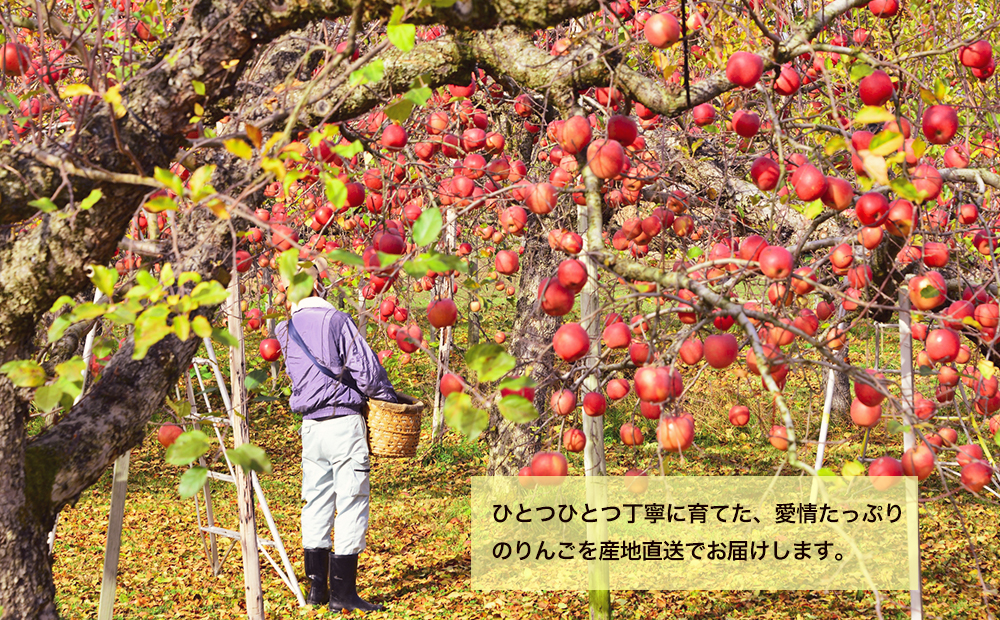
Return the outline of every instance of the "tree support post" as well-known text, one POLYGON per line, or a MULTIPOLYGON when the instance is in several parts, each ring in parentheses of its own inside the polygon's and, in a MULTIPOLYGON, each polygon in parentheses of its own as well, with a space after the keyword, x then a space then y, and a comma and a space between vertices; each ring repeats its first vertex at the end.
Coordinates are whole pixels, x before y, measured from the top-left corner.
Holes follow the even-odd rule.
MULTIPOLYGON (((584 240, 582 261, 586 267, 588 278, 581 295, 581 324, 590 337, 590 351, 585 360, 590 367, 583 382, 584 391, 598 391, 600 383, 597 369, 600 358, 600 307, 597 290, 597 267, 591 253, 601 250, 602 241, 600 235, 602 226, 599 181, 587 166, 582 167, 587 189, 586 204, 578 206, 578 230, 584 240)), ((583 430, 586 437, 584 456, 588 503, 603 509, 607 504, 606 469, 604 441, 604 417, 583 415, 583 430)), ((588 566, 589 578, 589 604, 591 620, 611 620, 609 566, 607 561, 591 561, 588 566)), ((598 545, 607 540, 607 523, 601 520, 595 523, 588 523, 588 540, 598 545)))
POLYGON ((114 606, 123 527, 123 520, 126 496, 130 457, 130 450, 116 460, 114 465, 111 503, 103 568, 103 572, 97 620, 111 620, 114 606))
MULTIPOLYGON (((253 501, 254 493, 251 476, 242 467, 236 466, 235 472, 239 518, 239 527, 244 569, 244 582, 248 620, 261 620, 265 618, 263 603, 254 506, 253 501)), ((249 429, 247 412, 244 359, 244 339, 242 327, 242 314, 240 306, 239 275, 234 271, 229 287, 229 296, 226 306, 229 330, 239 343, 230 348, 229 355, 232 389, 231 406, 229 414, 233 431, 234 449, 249 442, 249 429)))
MULTIPOLYGON (((915 435, 912 429, 915 421, 913 414, 913 377, 912 344, 910 301, 907 288, 899 288, 898 294, 900 335, 902 410, 904 424, 908 428, 903 437, 904 451, 914 447, 916 443, 915 435)), ((908 519, 917 530, 917 545, 910 551, 917 556, 909 562, 916 570, 916 575, 911 575, 911 586, 916 588, 910 590, 911 610, 911 620, 923 620, 922 597, 922 579, 920 564, 918 514, 916 501, 919 501, 919 487, 913 485, 916 490, 915 502, 908 503, 908 519)))

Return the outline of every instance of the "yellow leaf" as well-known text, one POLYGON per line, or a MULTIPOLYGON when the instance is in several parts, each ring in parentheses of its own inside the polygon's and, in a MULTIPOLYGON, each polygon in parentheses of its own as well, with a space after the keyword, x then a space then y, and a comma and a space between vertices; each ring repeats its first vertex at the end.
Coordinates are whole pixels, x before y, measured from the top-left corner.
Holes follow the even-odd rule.
POLYGON ((896 119, 895 115, 882 107, 872 106, 865 106, 860 110, 855 118, 855 124, 860 126, 875 123, 882 123, 896 119))
POLYGON ((977 367, 983 377, 987 380, 991 379, 994 375, 996 371, 996 368, 992 362, 984 359, 978 363, 977 367))
POLYGON ((219 219, 229 219, 230 215, 224 202, 218 199, 214 199, 205 204, 219 219))
POLYGON ((273 173, 279 180, 283 180, 286 173, 286 169, 283 163, 277 159, 269 158, 262 158, 261 167, 268 172, 273 173))
POLYGON ((223 61, 220 63, 223 69, 227 70, 227 71, 233 68, 239 64, 239 59, 232 59, 234 60, 223 61))
POLYGON ((260 149, 262 142, 262 133, 260 129, 250 124, 246 124, 245 127, 247 135, 251 142, 256 148, 260 149))
POLYGON ((252 149, 247 143, 240 139, 229 139, 224 142, 225 149, 229 152, 238 157, 245 160, 249 160, 252 156, 252 149))
POLYGON ((889 180, 887 174, 888 167, 884 157, 872 154, 869 150, 862 150, 858 154, 862 160, 863 167, 868 175, 882 185, 888 184, 889 180))
POLYGON ((110 104, 111 104, 116 118, 121 118, 128 112, 122 104, 122 98, 120 92, 120 85, 116 85, 116 86, 109 88, 104 95, 104 100, 110 104))
POLYGON ((204 116, 204 110, 203 106, 199 103, 196 102, 194 105, 194 109, 195 115, 199 116, 200 117, 204 116))
POLYGON ((268 154, 275 144, 281 139, 282 135, 281 133, 275 133, 268 139, 261 151, 263 155, 264 154, 268 154))
POLYGON ((72 84, 64 87, 61 93, 61 98, 69 98, 86 95, 94 95, 93 91, 87 84, 72 84))

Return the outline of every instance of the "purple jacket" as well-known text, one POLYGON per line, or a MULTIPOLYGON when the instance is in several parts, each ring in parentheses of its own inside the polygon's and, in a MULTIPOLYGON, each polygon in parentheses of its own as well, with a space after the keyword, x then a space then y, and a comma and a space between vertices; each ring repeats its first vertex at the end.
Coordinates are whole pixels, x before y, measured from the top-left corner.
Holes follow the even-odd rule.
POLYGON ((368 398, 397 403, 396 394, 377 356, 369 346, 349 315, 336 309, 323 299, 311 297, 301 301, 292 311, 292 317, 297 331, 317 361, 338 376, 343 372, 344 382, 338 382, 322 373, 289 337, 287 320, 280 322, 274 330, 284 352, 286 368, 293 385, 290 403, 292 410, 303 415, 303 419, 319 419, 335 416, 358 414, 368 398))

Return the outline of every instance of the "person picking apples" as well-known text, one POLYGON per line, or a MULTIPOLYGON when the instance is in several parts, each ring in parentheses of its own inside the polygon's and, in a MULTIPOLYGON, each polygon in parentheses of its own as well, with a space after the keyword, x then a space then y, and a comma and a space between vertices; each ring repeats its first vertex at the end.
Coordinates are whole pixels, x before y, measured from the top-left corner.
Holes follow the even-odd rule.
POLYGON ((294 387, 289 403, 293 411, 302 414, 302 495, 304 502, 301 525, 306 574, 312 583, 307 602, 312 605, 329 604, 331 611, 344 610, 378 611, 385 608, 358 597, 356 585, 359 554, 365 549, 369 518, 370 480, 370 454, 365 416, 365 404, 369 398, 395 403, 398 399, 385 370, 349 315, 336 309, 325 299, 326 291, 320 277, 326 266, 320 258, 303 270, 314 279, 312 295, 292 305, 290 319, 279 323, 275 330, 285 355, 286 370, 294 387), (331 526, 336 535, 331 539, 331 526))

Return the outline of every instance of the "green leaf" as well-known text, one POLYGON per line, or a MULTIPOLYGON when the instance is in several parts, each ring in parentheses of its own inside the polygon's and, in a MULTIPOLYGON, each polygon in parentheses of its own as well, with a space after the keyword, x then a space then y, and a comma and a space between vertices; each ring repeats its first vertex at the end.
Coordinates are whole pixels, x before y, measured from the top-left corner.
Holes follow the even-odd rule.
POLYGON ((160 282, 164 287, 169 287, 173 286, 176 280, 174 272, 171 264, 168 262, 161 265, 160 282))
POLYGON ((169 335, 173 333, 173 328, 167 324, 166 316, 158 312, 150 312, 160 306, 153 306, 137 318, 135 324, 133 360, 140 360, 144 358, 151 347, 169 335))
POLYGON ((178 196, 183 195, 183 182, 181 178, 168 169, 156 167, 154 170, 154 179, 160 183, 165 187, 172 190, 178 196))
POLYGON ((252 392, 257 391, 265 387, 269 376, 267 371, 262 369, 258 369, 247 373, 245 380, 245 384, 247 392, 252 392))
POLYGON ((175 335, 182 341, 186 341, 190 336, 191 326, 187 316, 183 314, 174 316, 172 328, 175 335))
POLYGON ((943 293, 932 285, 928 284, 920 290, 921 298, 926 299, 931 299, 943 293))
POLYGON ((405 13, 404 7, 400 5, 397 5, 393 7, 388 24, 391 25, 396 25, 402 23, 402 19, 405 13))
POLYGON ((32 360, 13 360, 0 366, 0 372, 6 375, 15 386, 20 387, 37 387, 43 385, 47 379, 47 375, 44 369, 36 362, 32 360))
POLYGON ((814 219, 823 212, 824 206, 821 200, 817 199, 804 206, 802 210, 802 215, 810 220, 814 219))
POLYGON ((994 436, 994 441, 998 447, 999 445, 1000 447, 1000 430, 998 430, 996 434, 994 436))
POLYGON ((107 336, 101 336, 94 339, 93 348, 93 355, 98 358, 102 358, 110 355, 114 352, 116 344, 115 340, 107 336))
POLYGON ((73 324, 72 313, 67 313, 59 316, 54 319, 47 332, 47 336, 49 343, 53 343, 59 340, 65 332, 68 327, 73 324))
POLYGON ((844 477, 860 476, 865 474, 865 466, 855 459, 844 464, 841 472, 844 477))
POLYGON ((472 405, 471 397, 467 394, 453 391, 446 399, 444 407, 444 417, 447 425, 463 435, 470 441, 474 440, 489 426, 489 414, 485 411, 477 408, 472 405))
POLYGON ((220 304, 228 298, 228 291, 217 281, 212 280, 200 283, 195 286, 190 295, 191 299, 199 304, 199 306, 212 306, 220 304))
POLYGON ((81 380, 84 371, 86 367, 86 362, 79 356, 76 356, 64 362, 57 365, 55 369, 58 376, 63 377, 67 377, 74 381, 81 380))
POLYGON ((861 63, 857 63, 850 69, 850 79, 854 82, 858 82, 862 79, 872 74, 874 70, 871 66, 861 63))
POLYGON ((536 419, 539 415, 533 404, 527 399, 519 395, 511 394, 504 397, 499 401, 498 406, 499 410, 503 417, 515 423, 524 423, 536 419))
POLYGON ((214 336, 212 326, 206 317, 198 315, 191 320, 191 326, 196 335, 201 338, 211 337, 214 336))
POLYGON ((48 213, 58 210, 57 206, 51 199, 44 197, 29 202, 28 205, 36 208, 43 212, 48 213))
POLYGON ((262 473, 270 473, 272 470, 272 465, 264 450, 251 444, 244 444, 235 449, 227 450, 226 454, 230 461, 246 470, 262 473))
POLYGON ((165 460, 170 464, 180 466, 188 465, 207 452, 211 448, 211 443, 208 436, 203 432, 199 430, 192 430, 181 434, 171 446, 166 449, 165 460))
POLYGON ((909 432, 912 430, 910 426, 903 424, 895 420, 889 420, 887 426, 888 432, 893 434, 898 433, 902 433, 909 432))
POLYGON ((829 140, 824 147, 824 151, 827 156, 829 156, 837 152, 846 148, 846 143, 842 136, 835 136, 829 140))
POLYGON ((437 240, 443 227, 443 219, 440 210, 435 207, 424 210, 414 224, 412 234, 414 242, 420 246, 431 244, 437 240))
POLYGON ((537 387, 537 382, 529 375, 524 375, 524 376, 508 378, 501 381, 498 385, 498 389, 503 390, 503 389, 518 390, 528 387, 537 387))
POLYGON ((71 318, 73 322, 85 321, 100 317, 104 315, 108 308, 106 304, 96 304, 92 302, 85 302, 75 307, 71 314, 71 318))
POLYGON ((35 391, 34 404, 42 413, 47 413, 54 409, 59 404, 63 397, 64 393, 63 387, 57 383, 52 384, 40 387, 35 391))
POLYGON ((898 150, 904 143, 904 137, 902 133, 886 130, 878 133, 871 141, 869 145, 868 150, 875 155, 882 156, 887 156, 898 151, 898 150))
POLYGON ((208 475, 208 469, 201 466, 196 466, 187 470, 181 477, 179 487, 179 493, 182 499, 188 499, 199 493, 203 488, 208 475))
POLYGON ((836 477, 837 475, 835 471, 830 468, 826 467, 822 467, 816 472, 818 476, 829 477, 836 477))
POLYGON ((239 345, 239 342, 227 329, 213 328, 211 332, 211 339, 228 347, 235 347, 239 345))
POLYGON ((480 382, 494 381, 504 376, 516 366, 516 359, 507 353, 500 345, 492 343, 483 343, 472 347, 466 352, 465 359, 467 367, 476 372, 480 382))
POLYGON ((194 200, 199 200, 204 196, 215 192, 208 184, 216 168, 214 164, 201 166, 190 175, 188 183, 193 195, 194 200))
POLYGON ((97 289, 110 299, 113 296, 114 286, 117 281, 119 276, 117 270, 99 265, 93 265, 94 273, 90 279, 97 289))
POLYGON ((291 248, 282 252, 279 256, 278 260, 279 274, 286 282, 291 282, 297 270, 299 255, 299 250, 296 248, 291 248))
POLYGON ((334 147, 334 152, 338 155, 344 158, 351 158, 364 150, 364 148, 360 140, 355 140, 346 144, 339 144, 334 147))
POLYGON ((910 181, 902 177, 896 177, 890 181, 889 185, 894 192, 901 197, 911 201, 919 201, 921 198, 921 194, 910 181))
POLYGON ((887 110, 883 107, 871 106, 864 106, 858 113, 855 118, 855 124, 860 126, 875 123, 883 123, 891 120, 895 120, 895 115, 887 110))
POLYGON ((704 252, 701 248, 696 246, 691 246, 693 247, 689 248, 686 254, 687 258, 692 259, 698 258, 704 254, 704 252))
POLYGON ((336 249, 325 254, 331 262, 339 262, 347 265, 364 266, 364 261, 362 257, 347 250, 336 249))
POLYGON ((386 107, 384 111, 387 117, 394 122, 401 123, 405 122, 409 117, 415 107, 413 102, 408 99, 403 98, 386 107))
POLYGON ((338 209, 344 206, 347 201, 347 189, 345 184, 336 176, 325 174, 324 179, 325 194, 328 201, 333 204, 333 209, 338 209))
POLYGON ((424 106, 429 99, 433 96, 433 90, 426 85, 429 83, 422 75, 411 83, 411 88, 402 96, 406 99, 412 102, 417 106, 424 106))
POLYGON ((161 195, 144 202, 143 208, 150 213, 154 214, 170 210, 175 211, 179 209, 174 199, 164 195, 161 195))
POLYGON ((350 85, 355 86, 379 82, 382 78, 384 74, 384 61, 380 58, 362 68, 351 73, 350 78, 350 85))
POLYGON ((193 89, 196 94, 200 96, 204 96, 206 91, 204 83, 197 80, 192 80, 191 83, 193 89))
POLYGON ((411 24, 395 24, 387 26, 387 36, 390 42, 398 49, 403 52, 409 52, 415 47, 415 25, 411 24))
POLYGON ((314 287, 314 278, 306 273, 298 273, 293 276, 290 281, 286 290, 288 298, 292 303, 297 303, 311 295, 314 287))
POLYGON ((84 200, 80 202, 79 207, 80 210, 88 210, 94 206, 103 197, 103 193, 100 189, 94 188, 84 200))

